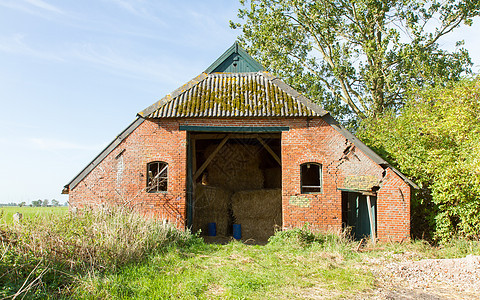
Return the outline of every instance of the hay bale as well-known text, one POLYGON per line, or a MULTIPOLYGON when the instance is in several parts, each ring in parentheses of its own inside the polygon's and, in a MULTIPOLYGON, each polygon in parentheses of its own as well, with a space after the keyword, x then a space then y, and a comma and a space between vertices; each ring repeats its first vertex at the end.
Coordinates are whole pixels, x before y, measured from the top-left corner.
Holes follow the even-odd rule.
MULTIPOLYGON (((209 185, 218 186, 233 191, 260 189, 263 188, 264 181, 263 172, 259 169, 260 161, 260 156, 261 150, 259 146, 240 144, 230 144, 226 143, 216 155, 207 168, 209 185)), ((212 152, 216 149, 217 145, 211 145, 206 150, 204 154, 206 160, 212 152)))
POLYGON ((239 191, 232 196, 232 208, 233 214, 236 219, 250 218, 267 219, 274 219, 281 215, 282 211, 282 204, 281 189, 265 189, 261 190, 239 191))
POLYGON ((274 235, 276 228, 281 227, 281 224, 276 224, 279 223, 269 219, 268 220, 262 219, 246 219, 241 223, 242 235, 242 240, 252 239, 256 241, 267 241, 270 237, 274 235))
POLYGON ((281 189, 267 189, 263 190, 243 191, 235 193, 232 197, 232 209, 235 223, 242 225, 242 240, 252 239, 259 241, 265 241, 274 234, 274 230, 276 226, 282 226, 282 206, 281 189))
POLYGON ((264 170, 264 187, 267 189, 277 188, 281 188, 282 180, 281 171, 281 167, 278 167, 274 168, 268 168, 264 170))
POLYGON ((206 186, 199 184, 196 186, 194 207, 193 230, 194 232, 201 229, 203 234, 207 234, 208 223, 215 222, 217 227, 217 235, 226 235, 228 231, 229 218, 231 203, 231 197, 232 193, 229 191, 218 187, 206 186))

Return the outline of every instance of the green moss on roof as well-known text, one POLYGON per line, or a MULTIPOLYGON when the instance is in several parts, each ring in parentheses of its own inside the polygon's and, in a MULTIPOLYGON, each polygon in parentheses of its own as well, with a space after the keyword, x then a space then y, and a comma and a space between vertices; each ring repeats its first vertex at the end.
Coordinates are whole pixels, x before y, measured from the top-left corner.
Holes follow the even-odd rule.
POLYGON ((270 81, 258 75, 236 77, 232 76, 217 76, 209 78, 186 91, 183 95, 179 95, 172 103, 173 115, 180 117, 213 116, 288 116, 311 115, 315 114, 302 103, 295 99, 289 94, 270 81))

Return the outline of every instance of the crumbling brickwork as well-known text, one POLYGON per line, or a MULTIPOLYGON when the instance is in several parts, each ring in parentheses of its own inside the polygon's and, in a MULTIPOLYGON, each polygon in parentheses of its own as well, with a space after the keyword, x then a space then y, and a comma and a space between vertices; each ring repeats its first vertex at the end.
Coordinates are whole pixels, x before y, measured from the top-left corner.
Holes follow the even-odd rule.
POLYGON ((340 189, 351 188, 367 188, 377 184, 380 188, 377 193, 377 235, 379 239, 397 241, 408 239, 410 228, 410 186, 390 169, 385 170, 373 161, 321 118, 227 118, 205 119, 197 118, 170 119, 166 118, 146 120, 127 137, 95 168, 76 186, 69 191, 71 205, 76 207, 95 206, 107 203, 114 203, 134 207, 146 214, 165 219, 176 224, 180 229, 186 226, 187 206, 187 132, 178 130, 180 125, 215 126, 253 126, 257 127, 282 126, 290 128, 281 135, 282 186, 282 210, 283 226, 288 228, 303 226, 306 222, 313 228, 321 230, 341 231, 342 227, 342 198, 340 189), (323 192, 316 194, 302 194, 300 184, 300 165, 308 162, 321 163, 323 172, 323 192), (146 192, 147 162, 160 161, 168 163, 168 192, 150 193, 146 192))

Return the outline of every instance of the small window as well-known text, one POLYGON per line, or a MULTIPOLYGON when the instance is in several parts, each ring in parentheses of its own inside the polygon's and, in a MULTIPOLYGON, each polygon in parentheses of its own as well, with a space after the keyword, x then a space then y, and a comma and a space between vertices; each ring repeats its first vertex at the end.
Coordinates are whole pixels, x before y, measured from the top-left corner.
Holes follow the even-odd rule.
POLYGON ((158 192, 163 192, 167 191, 168 173, 168 164, 164 162, 152 162, 147 164, 147 186, 146 190, 151 193, 158 192))
POLYGON ((315 163, 306 163, 301 165, 301 194, 316 193, 322 193, 322 165, 315 163))

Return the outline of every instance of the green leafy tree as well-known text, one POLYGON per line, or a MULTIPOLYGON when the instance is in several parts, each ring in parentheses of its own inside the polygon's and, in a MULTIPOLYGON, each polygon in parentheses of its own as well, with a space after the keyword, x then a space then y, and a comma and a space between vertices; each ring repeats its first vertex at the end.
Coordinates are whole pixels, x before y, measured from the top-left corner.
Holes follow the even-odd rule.
POLYGON ((38 207, 42 206, 43 202, 43 201, 39 199, 40 200, 32 201, 32 206, 34 207, 38 207))
POLYGON ((44 199, 42 205, 43 207, 47 207, 49 204, 49 200, 48 199, 44 199))
POLYGON ((385 110, 402 107, 405 92, 412 86, 434 86, 447 80, 458 80, 460 75, 470 69, 471 63, 467 50, 460 48, 453 53, 440 49, 438 42, 440 38, 451 32, 462 24, 471 25, 472 19, 480 13, 480 0, 435 0, 429 1, 407 0, 319 0, 315 1, 295 0, 254 0, 250 1, 240 0, 243 7, 238 14, 244 23, 231 23, 231 28, 240 28, 243 34, 239 38, 252 55, 256 56, 268 70, 280 76, 293 86, 321 104, 335 115, 344 121, 381 115, 385 110))
POLYGON ((26 205, 26 202, 20 202, 19 205, 19 207, 22 207, 26 205))
POLYGON ((426 218, 434 226, 436 238, 444 240, 456 236, 480 239, 480 77, 475 79, 464 79, 447 87, 426 89, 412 94, 398 117, 395 113, 386 114, 381 118, 364 120, 357 134, 364 142, 382 154, 408 176, 413 177, 422 188, 412 208, 414 230, 421 234, 417 225, 429 225, 421 222, 426 218))
POLYGON ((51 204, 51 205, 55 207, 58 206, 59 206, 59 201, 55 199, 52 199, 51 204))

